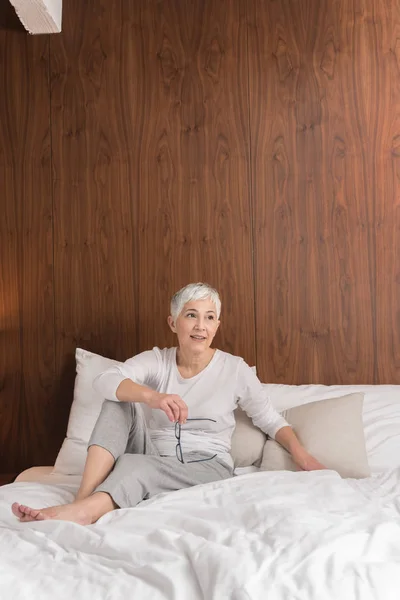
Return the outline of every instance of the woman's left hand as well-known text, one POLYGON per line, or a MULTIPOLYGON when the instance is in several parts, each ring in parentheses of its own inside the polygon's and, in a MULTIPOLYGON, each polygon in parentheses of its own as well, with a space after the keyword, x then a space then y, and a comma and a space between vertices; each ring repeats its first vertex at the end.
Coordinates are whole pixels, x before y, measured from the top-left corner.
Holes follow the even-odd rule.
POLYGON ((297 449, 292 455, 294 461, 303 471, 323 470, 327 468, 305 450, 306 449, 302 447, 297 449))
POLYGON ((294 461, 302 470, 306 471, 321 470, 327 468, 323 465, 311 455, 307 451, 301 443, 290 426, 287 425, 278 430, 275 435, 275 440, 285 448, 291 455, 294 461))

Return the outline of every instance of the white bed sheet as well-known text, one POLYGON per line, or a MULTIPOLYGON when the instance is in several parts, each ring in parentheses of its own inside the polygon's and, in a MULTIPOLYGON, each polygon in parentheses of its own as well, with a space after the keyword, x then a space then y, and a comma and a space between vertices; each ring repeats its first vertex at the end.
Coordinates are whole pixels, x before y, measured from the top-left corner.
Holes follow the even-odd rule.
POLYGON ((398 600, 400 585, 400 469, 363 480, 344 480, 332 471, 307 473, 275 472, 257 472, 168 494, 162 494, 134 508, 115 511, 88 528, 57 520, 22 524, 9 511, 14 500, 40 507, 71 501, 80 482, 68 479, 58 484, 26 482, 0 487, 0 597, 14 600, 112 599, 131 598, 142 600, 266 600, 398 600))

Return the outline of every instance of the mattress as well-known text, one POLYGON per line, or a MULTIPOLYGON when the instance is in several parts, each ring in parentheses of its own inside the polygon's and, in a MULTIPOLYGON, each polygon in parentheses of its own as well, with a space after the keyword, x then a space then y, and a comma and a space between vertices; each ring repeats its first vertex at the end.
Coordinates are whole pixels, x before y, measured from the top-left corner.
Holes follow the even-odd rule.
POLYGON ((47 480, 55 484, 61 482, 61 483, 68 479, 70 476, 52 474, 53 468, 52 466, 42 466, 38 467, 33 467, 26 470, 19 474, 15 480, 15 482, 27 482, 29 481, 44 482, 47 480))

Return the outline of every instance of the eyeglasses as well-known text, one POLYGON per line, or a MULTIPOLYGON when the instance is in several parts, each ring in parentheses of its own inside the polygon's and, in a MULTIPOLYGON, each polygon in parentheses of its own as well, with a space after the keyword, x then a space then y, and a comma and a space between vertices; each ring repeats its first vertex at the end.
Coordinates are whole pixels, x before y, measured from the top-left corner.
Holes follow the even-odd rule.
MULTIPOLYGON (((217 453, 208 458, 195 460, 184 461, 180 439, 181 439, 181 425, 178 421, 175 424, 175 436, 178 442, 176 446, 176 457, 182 464, 189 463, 201 462, 211 460, 217 456, 217 453)), ((210 421, 216 423, 215 419, 203 418, 194 418, 192 419, 188 419, 185 421, 210 421)))

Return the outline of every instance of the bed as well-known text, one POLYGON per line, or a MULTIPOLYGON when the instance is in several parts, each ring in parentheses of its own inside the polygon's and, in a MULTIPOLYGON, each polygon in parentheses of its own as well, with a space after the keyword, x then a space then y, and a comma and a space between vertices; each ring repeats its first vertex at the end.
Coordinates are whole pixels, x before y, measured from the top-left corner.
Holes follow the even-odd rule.
MULTIPOLYGON (((341 475, 334 469, 309 473, 279 468, 265 469, 265 450, 269 441, 259 438, 263 455, 246 467, 243 457, 235 458, 236 474, 232 479, 156 496, 134 508, 113 511, 88 528, 59 520, 20 524, 9 509, 13 501, 43 507, 72 501, 79 484, 81 463, 77 452, 84 444, 83 421, 96 418, 98 407, 90 414, 74 408, 83 439, 78 439, 72 410, 64 448, 57 466, 30 470, 22 474, 13 484, 0 488, 0 597, 16 600, 90 598, 100 599, 247 600, 337 600, 398 600, 400 585, 400 386, 269 386, 268 391, 278 410, 282 412, 331 401, 340 407, 340 399, 363 393, 362 424, 369 476, 350 477, 341 475)), ((244 421, 238 446, 247 451, 254 441, 249 423, 244 421)), ((329 417, 330 427, 334 429, 333 412, 329 417)), ((76 381, 74 403, 79 401, 76 381)), ((327 428, 323 437, 330 437, 327 428)))

